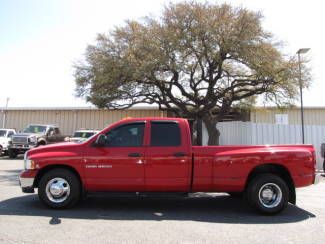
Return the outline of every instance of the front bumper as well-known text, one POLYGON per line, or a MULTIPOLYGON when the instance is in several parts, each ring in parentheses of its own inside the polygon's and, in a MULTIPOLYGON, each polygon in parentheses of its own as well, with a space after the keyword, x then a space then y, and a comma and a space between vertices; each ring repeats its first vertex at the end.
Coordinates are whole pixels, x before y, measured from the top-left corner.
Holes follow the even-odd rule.
POLYGON ((322 177, 320 173, 315 173, 315 176, 313 184, 318 184, 320 182, 321 178, 322 177))
POLYGON ((36 147, 36 144, 11 144, 10 147, 11 149, 20 150, 28 150, 36 147))
POLYGON ((21 188, 24 193, 34 193, 34 189, 33 185, 34 181, 34 178, 25 178, 19 177, 19 180, 21 188))
POLYGON ((34 182, 36 174, 36 171, 26 170, 22 172, 19 177, 19 183, 23 192, 26 193, 34 193, 34 182))

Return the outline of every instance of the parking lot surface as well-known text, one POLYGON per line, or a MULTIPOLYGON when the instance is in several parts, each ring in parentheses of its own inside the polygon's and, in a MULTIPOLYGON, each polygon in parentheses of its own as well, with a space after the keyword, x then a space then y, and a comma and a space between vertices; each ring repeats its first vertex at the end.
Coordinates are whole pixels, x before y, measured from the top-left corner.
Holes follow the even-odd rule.
POLYGON ((93 196, 89 197, 75 208, 67 210, 54 210, 46 208, 40 203, 36 194, 25 194, 21 192, 17 177, 23 166, 23 159, 11 160, 5 157, 0 157, 0 243, 79 243, 83 242, 94 243, 265 243, 324 243, 325 225, 325 181, 323 177, 320 184, 297 190, 297 206, 290 205, 283 213, 275 216, 260 216, 246 206, 244 202, 239 199, 229 197, 227 194, 195 194, 188 198, 168 198, 93 196))

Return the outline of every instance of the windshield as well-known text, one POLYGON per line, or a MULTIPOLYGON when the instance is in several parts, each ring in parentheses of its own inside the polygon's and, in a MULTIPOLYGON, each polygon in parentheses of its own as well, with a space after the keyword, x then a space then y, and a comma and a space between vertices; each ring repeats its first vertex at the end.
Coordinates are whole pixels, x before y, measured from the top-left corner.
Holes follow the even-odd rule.
POLYGON ((45 134, 46 130, 47 127, 45 126, 35 125, 31 125, 29 126, 25 129, 24 130, 23 132, 26 133, 32 133, 41 134, 45 134))
POLYGON ((5 137, 6 133, 6 131, 4 130, 0 130, 0 137, 5 137))
POLYGON ((94 135, 95 134, 97 133, 93 132, 75 132, 73 136, 73 137, 88 138, 94 135))

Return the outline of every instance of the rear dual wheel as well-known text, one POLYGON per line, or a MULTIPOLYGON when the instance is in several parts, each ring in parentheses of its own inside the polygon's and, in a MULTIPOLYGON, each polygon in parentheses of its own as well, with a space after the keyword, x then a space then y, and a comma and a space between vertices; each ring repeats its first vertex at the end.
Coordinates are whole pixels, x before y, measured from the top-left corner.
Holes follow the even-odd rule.
POLYGON ((289 190, 288 186, 284 180, 280 177, 276 175, 272 174, 262 174, 255 177, 249 184, 246 191, 246 197, 250 205, 261 213, 270 215, 278 213, 282 211, 287 207, 289 199, 289 190))

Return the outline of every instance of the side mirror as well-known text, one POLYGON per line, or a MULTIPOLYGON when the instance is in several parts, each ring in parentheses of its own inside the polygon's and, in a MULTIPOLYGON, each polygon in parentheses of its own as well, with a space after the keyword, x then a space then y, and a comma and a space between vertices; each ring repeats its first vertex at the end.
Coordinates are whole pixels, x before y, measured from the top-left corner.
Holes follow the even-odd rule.
POLYGON ((98 136, 95 142, 95 146, 100 147, 102 147, 106 145, 106 136, 102 134, 98 136))

